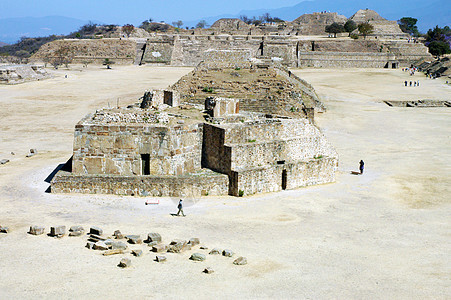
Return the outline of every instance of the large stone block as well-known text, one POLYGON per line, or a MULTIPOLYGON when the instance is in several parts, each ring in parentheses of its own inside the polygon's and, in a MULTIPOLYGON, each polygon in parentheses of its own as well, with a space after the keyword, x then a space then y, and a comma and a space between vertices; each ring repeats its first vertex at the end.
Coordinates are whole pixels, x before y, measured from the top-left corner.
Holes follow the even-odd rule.
POLYGON ((40 235, 44 234, 45 231, 45 227, 41 226, 33 225, 35 226, 31 226, 29 230, 29 234, 36 235, 40 235))
POLYGON ((160 234, 158 233, 148 233, 148 237, 146 241, 147 243, 156 242, 160 243, 162 240, 162 238, 160 234))
POLYGON ((90 229, 90 232, 88 233, 101 236, 103 234, 103 230, 100 228, 96 226, 92 226, 90 229))
POLYGON ((60 225, 62 226, 51 227, 50 230, 50 235, 56 237, 60 237, 64 235, 65 235, 66 231, 66 226, 64 226, 60 225))

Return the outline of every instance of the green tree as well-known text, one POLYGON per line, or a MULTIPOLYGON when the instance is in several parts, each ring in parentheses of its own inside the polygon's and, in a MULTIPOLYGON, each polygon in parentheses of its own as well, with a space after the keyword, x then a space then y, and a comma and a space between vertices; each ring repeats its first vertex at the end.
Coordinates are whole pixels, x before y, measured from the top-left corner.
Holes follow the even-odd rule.
POLYGON ((196 28, 203 28, 207 27, 207 24, 205 20, 201 20, 201 22, 200 20, 196 26, 196 28))
POLYGON ((135 27, 134 26, 130 24, 127 24, 122 27, 122 32, 124 32, 127 36, 128 37, 135 31, 135 27))
POLYGON ((351 35, 351 31, 352 33, 356 28, 357 30, 357 25, 353 20, 349 19, 344 25, 344 30, 349 33, 349 37, 351 35))
POLYGON ((325 31, 330 34, 334 34, 335 39, 337 34, 337 33, 341 33, 345 31, 344 26, 341 24, 335 22, 330 25, 328 25, 325 27, 325 31))
POLYGON ((358 29, 360 33, 364 36, 364 39, 366 39, 366 36, 374 32, 374 28, 371 24, 367 23, 363 23, 359 25, 358 24, 358 29))
POLYGON ((418 27, 416 26, 417 20, 417 19, 410 17, 404 17, 399 20, 398 21, 399 26, 402 31, 406 33, 408 33, 412 35, 417 36, 419 35, 418 27))
POLYGON ((433 41, 428 44, 429 51, 432 55, 439 56, 446 54, 450 54, 451 52, 450 46, 449 43, 442 41, 433 41))
POLYGON ((183 25, 183 21, 179 20, 175 22, 172 22, 173 26, 179 28, 181 28, 183 25))

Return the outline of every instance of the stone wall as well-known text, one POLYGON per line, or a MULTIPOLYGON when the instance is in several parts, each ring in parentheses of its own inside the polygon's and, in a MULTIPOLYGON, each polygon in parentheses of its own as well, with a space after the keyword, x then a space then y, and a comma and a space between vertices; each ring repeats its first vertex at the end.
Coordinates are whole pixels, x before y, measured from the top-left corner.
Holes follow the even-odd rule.
MULTIPOLYGON (((119 123, 106 124, 101 122, 97 125, 94 121, 96 116, 90 115, 76 125, 74 139, 73 174, 101 174, 124 175, 182 175, 200 170, 201 164, 202 136, 202 124, 167 126, 163 124, 149 124, 150 116, 141 117, 142 123, 119 123), (148 168, 148 174, 143 174, 144 168, 148 168), (144 167, 143 162, 147 159, 148 166, 144 167), (148 158, 142 156, 148 154, 148 158)), ((132 119, 137 117, 130 113, 132 119)), ((126 113, 122 116, 127 117, 126 113)))
POLYGON ((48 73, 47 73, 43 66, 35 65, 7 65, 3 66, 0 66, 0 84, 15 84, 46 79, 53 77, 48 73))
POLYGON ((129 176, 107 175, 79 175, 63 171, 59 171, 52 180, 51 185, 51 193, 72 193, 95 194, 109 194, 133 196, 175 197, 198 197, 208 195, 216 196, 228 194, 229 187, 229 180, 227 175, 212 172, 205 170, 196 174, 177 176, 129 176))
POLYGON ((392 68, 391 63, 395 63, 397 62, 395 54, 385 53, 369 53, 361 52, 363 53, 335 52, 329 52, 312 51, 308 52, 299 52, 299 66, 302 67, 329 68, 383 68, 387 67, 392 68))
POLYGON ((330 183, 335 181, 335 174, 338 164, 338 159, 335 157, 325 157, 306 161, 269 166, 236 172, 232 172, 229 194, 236 196, 257 194, 255 193, 273 192, 320 184, 330 183))

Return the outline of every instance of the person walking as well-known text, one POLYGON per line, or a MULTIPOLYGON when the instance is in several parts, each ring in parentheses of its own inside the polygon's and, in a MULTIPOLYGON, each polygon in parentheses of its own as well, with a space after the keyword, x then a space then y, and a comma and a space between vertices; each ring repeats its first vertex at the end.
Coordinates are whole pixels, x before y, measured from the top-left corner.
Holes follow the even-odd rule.
POLYGON ((360 164, 359 168, 360 172, 360 174, 363 174, 364 170, 364 162, 362 159, 359 164, 360 164))
POLYGON ((181 198, 180 200, 177 207, 178 209, 178 211, 176 215, 179 216, 180 216, 180 212, 184 218, 185 216, 185 215, 183 211, 183 206, 182 201, 183 201, 181 198))

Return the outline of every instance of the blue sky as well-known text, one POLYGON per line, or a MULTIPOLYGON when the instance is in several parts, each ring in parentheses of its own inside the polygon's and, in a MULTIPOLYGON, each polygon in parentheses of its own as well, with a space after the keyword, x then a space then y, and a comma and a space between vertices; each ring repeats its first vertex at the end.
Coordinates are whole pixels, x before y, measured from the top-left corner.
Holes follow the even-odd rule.
POLYGON ((171 22, 177 20, 188 21, 198 19, 207 16, 212 16, 224 14, 236 14, 243 10, 267 8, 267 9, 291 6, 303 1, 303 0, 212 0, 205 1, 199 0, 131 0, 129 1, 123 0, 9 0, 0 0, 0 18, 25 17, 39 17, 57 15, 75 18, 85 20, 94 20, 109 23, 117 23, 121 25, 125 23, 131 23, 138 24, 142 21, 151 17, 157 21, 162 21, 171 22))

